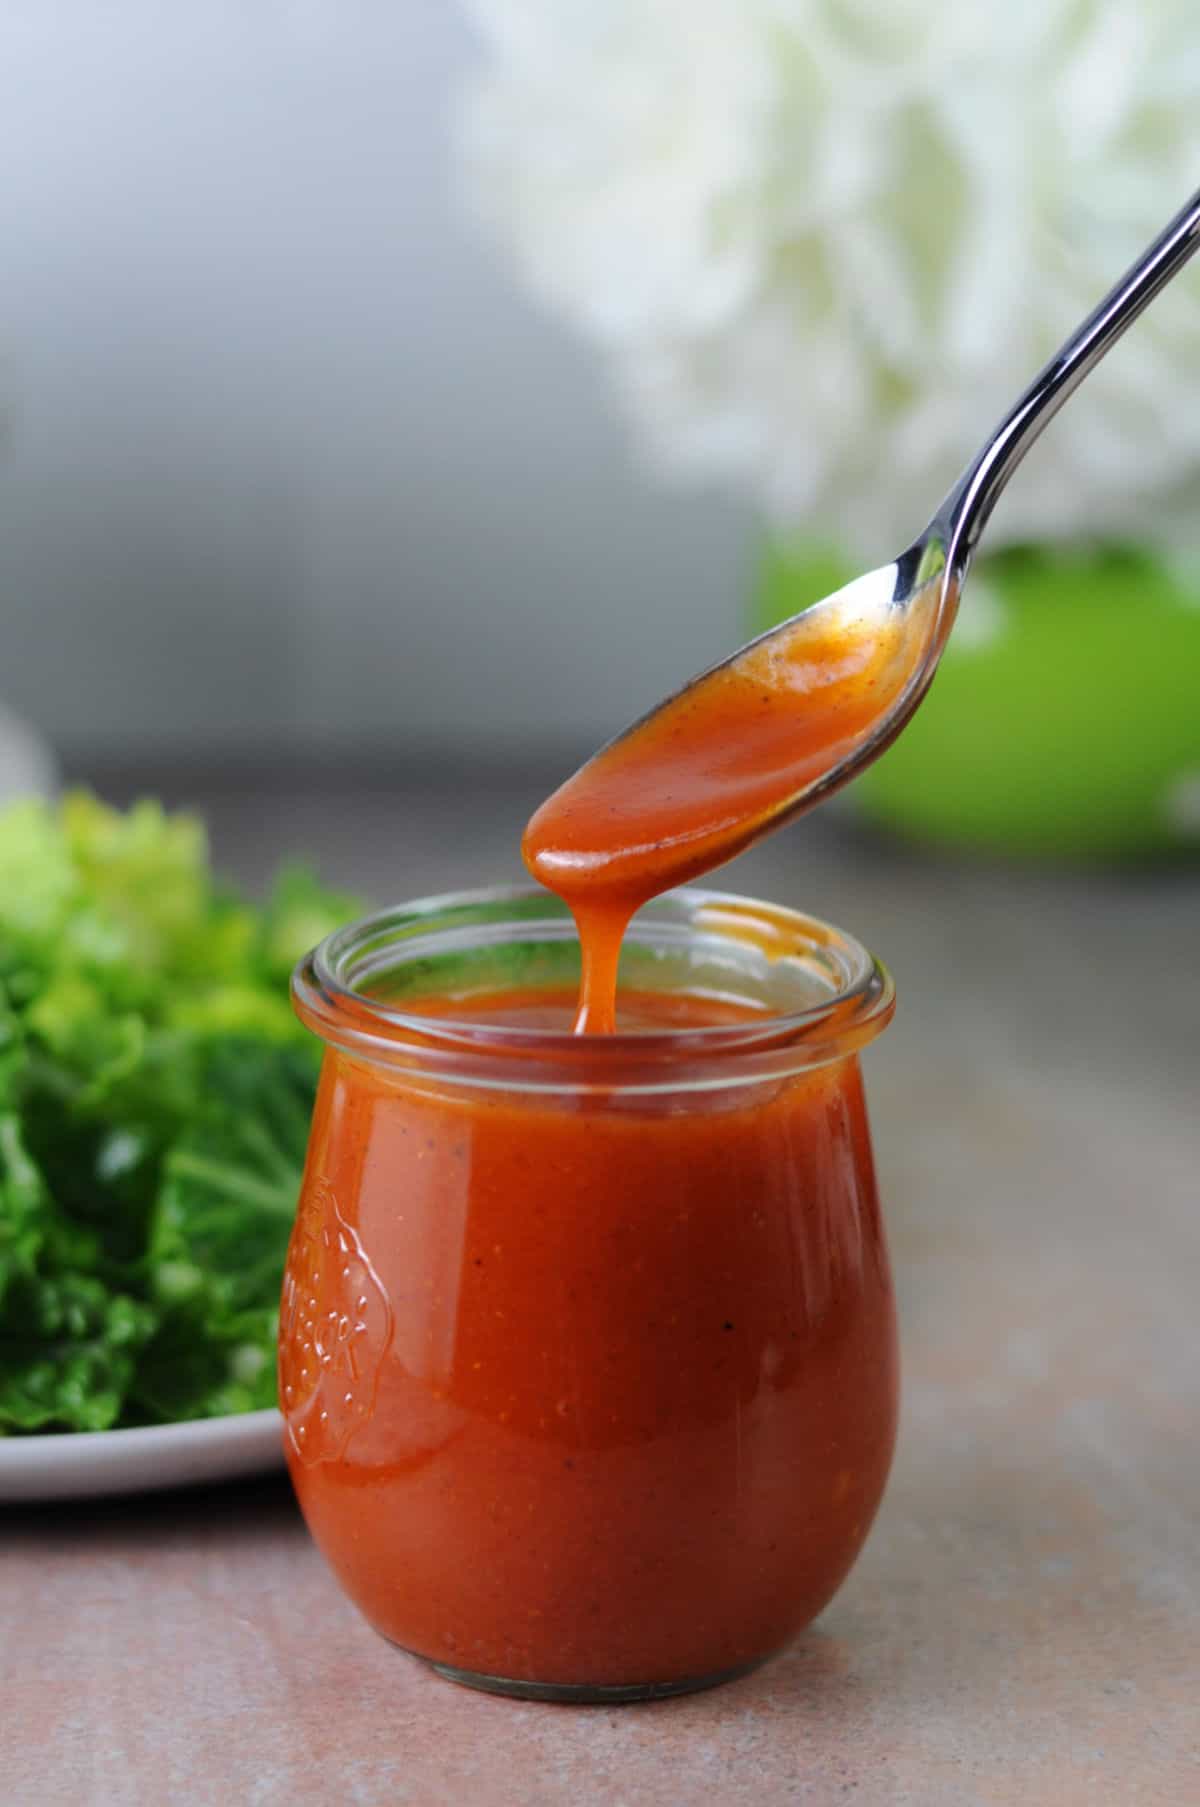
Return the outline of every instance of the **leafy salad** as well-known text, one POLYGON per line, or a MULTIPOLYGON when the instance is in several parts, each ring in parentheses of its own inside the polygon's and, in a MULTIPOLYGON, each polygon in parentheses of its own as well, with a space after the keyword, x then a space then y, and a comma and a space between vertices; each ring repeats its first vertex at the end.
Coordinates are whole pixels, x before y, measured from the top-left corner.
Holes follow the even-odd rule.
POLYGON ((320 1050, 291 1013, 286 981, 297 958, 358 908, 354 899, 323 889, 304 868, 285 868, 265 906, 255 907, 213 880, 202 823, 144 800, 125 813, 78 792, 54 804, 25 800, 0 811, 0 1435, 131 1426, 247 1411, 275 1403, 275 1337, 281 1273, 301 1175, 320 1050))

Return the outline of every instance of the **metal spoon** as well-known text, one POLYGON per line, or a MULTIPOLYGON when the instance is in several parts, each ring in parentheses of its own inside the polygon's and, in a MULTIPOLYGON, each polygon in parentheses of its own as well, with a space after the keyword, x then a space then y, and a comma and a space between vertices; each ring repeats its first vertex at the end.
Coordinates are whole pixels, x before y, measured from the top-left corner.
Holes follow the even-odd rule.
MULTIPOLYGON (((744 666, 751 647, 759 663, 794 637, 801 622, 806 638, 811 632, 864 636, 902 624, 907 647, 905 683, 862 739, 822 773, 809 775, 754 823, 741 845, 835 791, 885 751, 914 713, 930 685, 957 612, 960 595, 978 542, 997 500, 1026 453, 1063 404, 1133 322, 1200 247, 1200 192, 1196 193, 1042 369, 998 425, 937 510, 925 531, 896 561, 869 572, 751 642, 683 688, 687 693, 736 663, 744 666)), ((625 733, 632 734, 675 701, 672 697, 625 733)), ((622 734, 599 758, 626 738, 622 734)))

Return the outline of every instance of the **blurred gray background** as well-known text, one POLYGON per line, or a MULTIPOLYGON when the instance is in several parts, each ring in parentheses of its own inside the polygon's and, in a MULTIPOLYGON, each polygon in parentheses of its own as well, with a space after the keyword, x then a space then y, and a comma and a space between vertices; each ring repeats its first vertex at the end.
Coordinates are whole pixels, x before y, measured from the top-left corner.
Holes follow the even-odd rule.
POLYGON ((267 753, 284 761, 430 754, 485 745, 500 757, 584 749, 739 636, 752 534, 744 517, 714 497, 665 493, 639 474, 598 360, 532 307, 455 195, 449 120, 453 93, 475 47, 450 0, 212 0, 174 8, 156 0, 8 0, 0 13, 0 672, 0 698, 49 734, 69 765, 145 759, 179 763, 267 753))

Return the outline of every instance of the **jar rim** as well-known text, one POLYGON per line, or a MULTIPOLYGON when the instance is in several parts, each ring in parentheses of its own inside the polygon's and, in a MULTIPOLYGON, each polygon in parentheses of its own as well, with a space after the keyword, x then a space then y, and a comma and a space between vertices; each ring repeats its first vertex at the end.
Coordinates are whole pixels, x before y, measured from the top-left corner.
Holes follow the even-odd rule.
POLYGON ((574 939, 575 927, 565 904, 539 886, 516 884, 445 893, 382 909, 331 933, 298 964, 292 978, 293 1004, 302 1021, 327 1044, 350 1056, 462 1083, 521 1090, 656 1091, 739 1084, 822 1065, 856 1051, 882 1031, 894 1013, 894 987, 889 972, 856 938, 815 916, 729 892, 688 885, 652 901, 633 920, 627 935, 664 934, 679 946, 717 936, 769 966, 788 961, 827 993, 799 1009, 764 1011, 732 1023, 621 1030, 606 1036, 579 1036, 564 1030, 430 1016, 399 1007, 358 987, 425 955, 439 938, 458 947, 530 939, 529 928, 561 940, 574 939))

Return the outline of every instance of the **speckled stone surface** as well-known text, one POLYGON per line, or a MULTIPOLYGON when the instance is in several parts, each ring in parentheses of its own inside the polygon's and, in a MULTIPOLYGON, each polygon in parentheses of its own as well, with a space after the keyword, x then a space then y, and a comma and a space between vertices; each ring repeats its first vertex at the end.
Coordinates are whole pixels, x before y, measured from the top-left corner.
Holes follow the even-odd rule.
MULTIPOLYGON (((921 1807, 1187 1807, 1200 1800, 1200 994, 1196 953, 1200 876, 1085 878, 958 869, 888 853, 816 823, 738 863, 728 882, 832 915, 876 946, 897 972, 902 1014, 867 1064, 881 1179, 902 1303, 905 1403, 897 1466, 873 1536, 848 1585, 812 1631, 766 1669, 709 1694, 641 1707, 577 1709, 506 1702, 456 1688, 380 1642, 344 1601, 309 1543, 282 1480, 149 1499, 10 1511, 0 1519, 0 1798, 6 1807, 323 1804, 661 1807, 840 1802, 921 1807)), ((429 789, 358 798, 211 796, 218 854, 253 878, 280 848, 308 839, 350 880, 393 895, 508 874, 526 793, 433 805, 429 789)))

